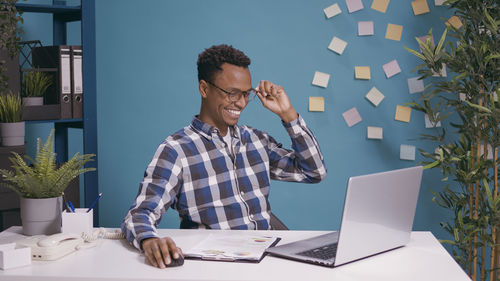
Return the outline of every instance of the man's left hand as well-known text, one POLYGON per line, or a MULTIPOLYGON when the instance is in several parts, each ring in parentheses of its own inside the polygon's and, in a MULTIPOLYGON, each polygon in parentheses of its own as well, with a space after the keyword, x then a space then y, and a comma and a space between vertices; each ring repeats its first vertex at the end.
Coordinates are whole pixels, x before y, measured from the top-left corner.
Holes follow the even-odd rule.
POLYGON ((268 109, 272 112, 276 114, 285 122, 289 122, 294 120, 299 116, 291 104, 289 99, 285 91, 282 86, 276 85, 269 81, 261 80, 257 89, 257 95, 261 101, 264 107, 268 109))

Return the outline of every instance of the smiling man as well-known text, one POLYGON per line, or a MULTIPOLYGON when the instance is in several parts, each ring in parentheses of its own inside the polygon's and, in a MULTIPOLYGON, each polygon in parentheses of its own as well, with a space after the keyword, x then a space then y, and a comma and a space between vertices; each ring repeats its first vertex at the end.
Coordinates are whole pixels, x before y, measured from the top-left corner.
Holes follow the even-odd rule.
POLYGON ((181 255, 181 251, 170 237, 159 237, 156 227, 169 206, 178 211, 182 228, 235 229, 270 229, 270 206, 268 200, 270 179, 306 183, 317 183, 326 176, 326 168, 316 139, 293 107, 283 87, 268 81, 260 81, 257 88, 253 88, 249 69, 250 59, 242 52, 228 45, 211 46, 198 56, 198 69, 199 91, 202 100, 200 114, 194 117, 190 125, 173 134, 160 144, 151 162, 147 168, 136 199, 122 223, 122 230, 133 245, 142 251, 153 266, 163 268, 181 255), (239 117, 254 95, 258 96, 263 106, 280 117, 292 143, 292 149, 286 149, 266 133, 248 126, 238 125, 239 117))

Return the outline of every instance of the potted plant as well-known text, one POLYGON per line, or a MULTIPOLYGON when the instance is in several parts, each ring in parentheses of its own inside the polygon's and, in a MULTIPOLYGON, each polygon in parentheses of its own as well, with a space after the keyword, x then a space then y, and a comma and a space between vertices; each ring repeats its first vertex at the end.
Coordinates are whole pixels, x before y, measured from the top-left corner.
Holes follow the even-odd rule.
POLYGON ((421 59, 422 63, 416 68, 422 80, 439 73, 444 63, 452 76, 447 78, 432 78, 419 102, 408 103, 415 109, 427 114, 431 122, 445 121, 442 128, 434 128, 435 133, 422 135, 422 138, 436 143, 437 149, 433 151, 420 150, 421 154, 429 160, 423 162, 427 168, 439 169, 443 175, 443 185, 432 189, 436 190, 433 201, 452 212, 453 219, 440 223, 453 239, 441 241, 452 245, 452 254, 473 280, 500 280, 500 183, 498 175, 500 168, 498 149, 500 145, 500 106, 498 99, 500 84, 500 34, 499 30, 500 8, 497 0, 449 0, 445 2, 455 11, 455 16, 446 22, 447 27, 436 47, 432 43, 432 30, 425 42, 417 39, 421 51, 406 49, 421 59), (447 41, 447 32, 453 39, 447 41))
POLYGON ((56 165, 56 155, 53 151, 54 141, 54 130, 52 130, 44 145, 38 137, 37 142, 37 150, 35 159, 25 156, 27 162, 18 154, 14 152, 10 160, 12 164, 13 171, 5 170, 0 169, 0 174, 3 180, 3 185, 15 191, 21 198, 20 204, 23 232, 25 235, 50 234, 61 232, 62 197, 62 193, 68 186, 71 180, 83 173, 96 170, 93 168, 84 168, 85 164, 93 160, 94 154, 88 154, 80 155, 77 153, 68 161, 60 165, 56 165))
POLYGON ((20 96, 11 93, 7 94, 0 94, 0 134, 2 141, 2 146, 15 146, 24 145, 25 129, 25 123, 22 119, 23 107, 20 96))
POLYGON ((23 32, 21 28, 17 25, 23 23, 23 19, 21 16, 21 12, 17 11, 16 6, 17 0, 2 0, 0 3, 0 92, 4 92, 10 89, 14 92, 19 92, 19 61, 18 56, 21 46, 18 44, 21 40, 20 36, 23 32))
POLYGON ((44 72, 39 71, 36 69, 29 72, 25 72, 23 76, 22 88, 23 98, 23 102, 24 106, 38 106, 43 105, 43 98, 46 91, 52 84, 52 79, 50 75, 44 72))

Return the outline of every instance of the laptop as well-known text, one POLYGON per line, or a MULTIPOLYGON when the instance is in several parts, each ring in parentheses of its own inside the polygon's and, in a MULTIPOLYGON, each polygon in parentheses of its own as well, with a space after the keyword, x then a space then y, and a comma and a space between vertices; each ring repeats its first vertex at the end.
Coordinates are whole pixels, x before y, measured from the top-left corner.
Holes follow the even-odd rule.
POLYGON ((340 230, 323 235, 274 247, 269 248, 265 251, 272 255, 299 261, 330 267, 338 266, 404 246, 409 242, 416 208, 423 170, 422 166, 413 167, 366 175, 351 177, 348 182, 340 230))

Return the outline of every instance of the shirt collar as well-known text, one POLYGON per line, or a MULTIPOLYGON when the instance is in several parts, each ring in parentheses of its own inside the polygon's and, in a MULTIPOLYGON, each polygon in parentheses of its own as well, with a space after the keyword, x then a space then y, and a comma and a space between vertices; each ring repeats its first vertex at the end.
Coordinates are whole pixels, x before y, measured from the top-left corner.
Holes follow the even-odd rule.
MULTIPOLYGON (((192 128, 208 139, 210 139, 215 135, 219 134, 219 129, 209 124, 205 123, 198 118, 198 116, 194 116, 191 125, 192 128)), ((232 137, 239 138, 240 131, 238 126, 236 124, 235 126, 229 127, 229 131, 232 135, 232 137)))

